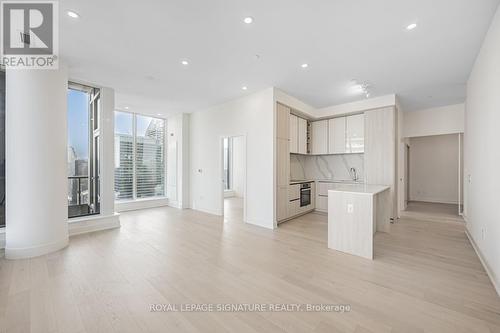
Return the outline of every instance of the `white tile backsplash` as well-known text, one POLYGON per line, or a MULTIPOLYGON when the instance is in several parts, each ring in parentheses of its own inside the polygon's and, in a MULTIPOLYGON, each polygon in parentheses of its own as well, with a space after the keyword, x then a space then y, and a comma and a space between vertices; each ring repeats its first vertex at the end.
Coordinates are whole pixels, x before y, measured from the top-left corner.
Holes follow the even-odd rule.
POLYGON ((364 154, 321 155, 300 155, 290 154, 290 175, 292 180, 300 179, 323 180, 333 180, 337 181, 346 180, 353 180, 349 172, 350 168, 354 167, 357 173, 359 182, 364 179, 364 154))

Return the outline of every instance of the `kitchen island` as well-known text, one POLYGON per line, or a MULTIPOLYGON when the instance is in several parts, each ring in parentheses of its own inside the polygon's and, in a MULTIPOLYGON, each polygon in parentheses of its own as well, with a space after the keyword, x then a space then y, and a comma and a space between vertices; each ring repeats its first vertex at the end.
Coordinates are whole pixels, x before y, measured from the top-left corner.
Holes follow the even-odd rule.
POLYGON ((381 185, 370 185, 361 184, 357 185, 340 185, 328 191, 328 247, 332 249, 359 256, 373 260, 373 240, 375 232, 379 231, 384 232, 388 232, 390 228, 391 208, 390 187, 381 185))

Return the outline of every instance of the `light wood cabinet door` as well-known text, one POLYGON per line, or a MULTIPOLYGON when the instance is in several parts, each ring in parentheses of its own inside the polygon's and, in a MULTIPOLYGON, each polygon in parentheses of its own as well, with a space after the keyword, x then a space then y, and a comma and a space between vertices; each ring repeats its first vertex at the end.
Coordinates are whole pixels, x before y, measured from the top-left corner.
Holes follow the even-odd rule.
POLYGON ((290 153, 299 153, 298 145, 299 137, 298 126, 298 122, 299 118, 296 116, 291 114, 290 116, 289 127, 290 148, 290 153))
POLYGON ((277 191, 277 208, 276 212, 277 216, 277 222, 282 221, 288 218, 290 216, 288 215, 289 209, 288 190, 288 186, 278 186, 277 191))
POLYGON ((335 118, 328 120, 329 133, 328 138, 329 136, 329 154, 342 154, 346 152, 346 117, 338 117, 340 118, 335 118))
POLYGON ((311 123, 312 136, 311 141, 312 139, 312 146, 311 153, 314 155, 324 154, 328 154, 328 120, 324 120, 320 121, 316 121, 311 123))
POLYGON ((307 120, 302 118, 298 118, 298 153, 301 154, 307 154, 307 120))
POLYGON ((368 184, 375 184, 391 186, 391 217, 397 216, 396 209, 396 141, 396 120, 395 109, 391 107, 370 111, 365 114, 365 132, 366 142, 364 156, 365 182, 368 184))
POLYGON ((289 143, 288 139, 282 139, 278 138, 277 141, 277 186, 288 186, 290 179, 290 162, 289 143))
POLYGON ((300 199, 300 184, 292 184, 294 185, 290 185, 288 189, 288 200, 290 201, 298 199, 300 199))
POLYGON ((348 116, 346 119, 347 139, 346 146, 347 152, 352 153, 364 153, 364 126, 365 114, 357 114, 359 115, 348 116))
POLYGON ((290 108, 278 103, 277 106, 277 113, 276 118, 277 124, 276 129, 277 127, 277 138, 279 138, 289 140, 290 136, 289 135, 290 110, 290 108))

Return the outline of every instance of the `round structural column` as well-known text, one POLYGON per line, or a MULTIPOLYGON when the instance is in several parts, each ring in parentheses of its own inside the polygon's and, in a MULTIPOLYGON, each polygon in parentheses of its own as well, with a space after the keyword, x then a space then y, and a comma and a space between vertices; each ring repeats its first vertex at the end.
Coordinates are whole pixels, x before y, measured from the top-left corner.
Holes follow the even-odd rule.
POLYGON ((64 67, 57 70, 7 70, 6 75, 6 242, 5 255, 7 259, 27 258, 41 255, 64 248, 68 243, 67 176, 67 88, 68 78, 67 71, 64 67))

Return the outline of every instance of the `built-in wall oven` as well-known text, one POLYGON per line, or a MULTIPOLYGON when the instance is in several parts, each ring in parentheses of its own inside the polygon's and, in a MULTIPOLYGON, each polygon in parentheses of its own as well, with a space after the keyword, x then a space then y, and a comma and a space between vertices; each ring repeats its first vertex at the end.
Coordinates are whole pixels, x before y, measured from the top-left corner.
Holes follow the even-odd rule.
POLYGON ((300 189, 300 207, 302 207, 307 206, 311 204, 311 183, 302 183, 300 189))

